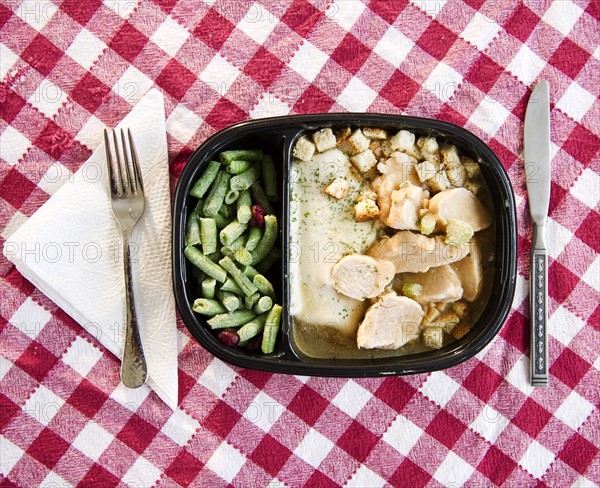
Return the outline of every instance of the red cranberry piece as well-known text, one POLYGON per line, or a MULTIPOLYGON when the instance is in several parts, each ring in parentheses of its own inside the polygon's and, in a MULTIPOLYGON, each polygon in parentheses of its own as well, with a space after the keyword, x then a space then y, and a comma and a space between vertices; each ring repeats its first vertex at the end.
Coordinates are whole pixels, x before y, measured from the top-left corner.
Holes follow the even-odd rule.
POLYGON ((240 339, 238 334, 233 331, 224 330, 219 333, 217 337, 220 342, 226 346, 231 347, 235 347, 239 343, 240 339))
POLYGON ((262 228, 264 227, 264 221, 265 211, 260 205, 256 204, 251 206, 251 210, 252 214, 252 218, 251 225, 253 222, 253 225, 262 228))

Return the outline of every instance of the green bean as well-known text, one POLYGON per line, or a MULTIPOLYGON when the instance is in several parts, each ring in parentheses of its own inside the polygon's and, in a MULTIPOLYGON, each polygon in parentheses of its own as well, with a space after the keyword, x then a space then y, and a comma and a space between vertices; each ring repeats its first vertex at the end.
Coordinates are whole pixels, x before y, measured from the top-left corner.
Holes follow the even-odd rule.
POLYGON ((233 312, 239 308, 241 303, 239 298, 237 296, 230 292, 219 290, 217 292, 217 296, 222 304, 229 312, 233 312))
POLYGON ((238 200, 240 193, 238 190, 229 190, 226 195, 224 199, 225 204, 229 204, 228 205, 232 204, 238 200))
POLYGON ((260 176, 262 169, 261 163, 257 163, 242 173, 239 174, 232 177, 229 184, 231 189, 236 190, 244 190, 250 188, 253 182, 257 180, 260 176))
POLYGON ((225 291, 231 292, 239 295, 243 294, 243 293, 241 289, 237 284, 235 281, 230 278, 229 278, 221 285, 220 290, 225 291))
POLYGON ((281 256, 281 252, 278 248, 273 248, 271 252, 259 263, 256 266, 256 270, 261 273, 266 273, 270 268, 281 256))
POLYGON ((220 168, 221 164, 216 161, 210 161, 207 166, 200 178, 194 184, 190 191, 190 195, 191 195, 197 198, 202 198, 213 182, 216 178, 220 168))
POLYGON ((255 265, 264 259, 269 253, 273 247, 278 234, 278 227, 276 215, 265 215, 265 224, 263 236, 253 252, 252 253, 252 265, 255 265))
POLYGON ((250 310, 251 310, 258 301, 260 298, 260 294, 257 292, 253 294, 245 297, 245 307, 250 310))
POLYGON ((261 314, 267 312, 272 308, 273 304, 273 302, 271 298, 267 296, 262 296, 254 306, 252 310, 257 314, 261 314))
POLYGON ((254 251, 261 239, 263 234, 263 230, 260 227, 256 226, 254 227, 250 227, 248 235, 248 239, 246 243, 245 248, 249 251, 254 251))
POLYGON ((229 257, 225 257, 219 261, 220 266, 229 273, 232 278, 238 284, 245 296, 250 296, 257 292, 257 288, 253 284, 239 269, 229 257))
POLYGON ((203 280, 201 284, 202 297, 205 298, 209 299, 213 299, 215 295, 216 284, 216 280, 212 278, 208 278, 204 280, 203 280))
POLYGON ((222 250, 223 254, 233 259, 233 254, 239 249, 244 248, 246 241, 246 237, 243 233, 242 235, 233 241, 230 245, 226 246, 222 246, 221 250, 222 250))
POLYGON ((233 161, 238 160, 253 162, 259 162, 262 160, 263 152, 261 149, 255 149, 251 150, 231 150, 225 151, 220 153, 220 159, 221 163, 228 165, 233 161))
POLYGON ((199 298, 194 301, 192 307, 193 311, 200 314, 209 316, 213 316, 227 312, 227 310, 219 301, 211 299, 205 298, 199 298))
POLYGON ((229 224, 230 220, 230 219, 219 213, 214 217, 215 221, 218 229, 221 229, 225 227, 229 224))
POLYGON ((219 235, 220 241, 225 246, 229 245, 243 234, 247 227, 247 223, 242 223, 235 218, 228 226, 221 230, 219 235))
POLYGON ((256 269, 249 265, 247 265, 243 267, 242 272, 251 280, 253 280, 255 276, 260 273, 256 270, 256 269))
POLYGON ((252 195, 254 202, 261 206, 266 214, 274 214, 274 211, 266 195, 260 181, 256 181, 252 184, 251 189, 252 195))
POLYGON ((184 250, 184 254, 189 261, 209 276, 222 283, 226 280, 227 274, 225 270, 220 266, 212 261, 201 253, 195 246, 186 246, 184 250))
POLYGON ((216 221, 211 218, 200 218, 200 231, 202 247, 202 251, 204 255, 208 255, 214 253, 217 249, 217 228, 216 221))
POLYGON ((275 304, 268 313, 264 328, 261 349, 264 354, 272 353, 274 350, 275 343, 281 320, 282 308, 279 304, 275 304))
POLYGON ((186 224, 186 230, 184 240, 185 245, 192 245, 199 244, 201 241, 200 228, 199 215, 196 211, 192 211, 189 215, 186 224))
POLYGON ((247 249, 243 248, 236 250, 233 254, 233 259, 242 265, 248 265, 250 264, 252 260, 252 255, 247 249))
POLYGON ((220 214, 231 220, 231 218, 234 212, 232 205, 227 204, 223 204, 225 205, 222 205, 219 211, 220 214))
POLYGON ((242 326, 237 332, 240 339, 240 343, 247 341, 252 338, 259 334, 263 330, 267 317, 268 313, 264 313, 253 319, 242 326))
POLYGON ((252 198, 249 190, 246 189, 241 192, 239 197, 237 201, 237 217, 238 221, 245 224, 249 222, 252 217, 251 204, 252 206, 252 198))
POLYGON ((213 329, 221 329, 231 327, 238 327, 248 322, 256 317, 256 314, 250 310, 237 310, 233 312, 216 315, 207 321, 208 325, 213 329))
POLYGON ((263 185, 266 195, 270 201, 276 201, 278 196, 277 185, 277 181, 276 170, 273 158, 269 154, 264 154, 262 160, 262 181, 263 185))
POLYGON ((248 161, 238 160, 233 160, 228 164, 227 169, 227 170, 230 174, 235 175, 239 174, 248 169, 252 164, 252 163, 248 161))
POLYGON ((204 216, 209 217, 215 217, 221 208, 230 181, 230 175, 223 171, 220 170, 204 204, 203 211, 204 216))
POLYGON ((261 295, 265 295, 275 300, 275 294, 273 286, 267 278, 260 274, 256 274, 253 279, 253 283, 257 288, 261 295))

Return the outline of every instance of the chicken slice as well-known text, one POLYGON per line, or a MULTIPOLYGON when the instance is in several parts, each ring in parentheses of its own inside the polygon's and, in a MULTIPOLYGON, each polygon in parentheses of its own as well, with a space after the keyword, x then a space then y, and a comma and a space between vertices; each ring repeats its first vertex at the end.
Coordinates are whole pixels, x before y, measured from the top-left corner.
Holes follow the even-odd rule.
POLYGON ((491 223, 491 215, 488 210, 473 193, 463 188, 456 188, 442 191, 431 198, 429 205, 430 212, 435 215, 439 223, 445 226, 449 219, 457 219, 467 223, 472 227, 475 232, 487 228, 491 223))
POLYGON ((359 348, 368 349, 376 348, 385 349, 396 349, 419 336, 419 327, 424 315, 423 311, 420 305, 412 299, 391 294, 387 294, 367 310, 365 317, 358 330, 357 337, 357 344, 359 348))
POLYGON ((377 168, 382 174, 375 179, 372 184, 378 196, 378 205, 380 209, 380 218, 384 223, 388 218, 392 202, 392 192, 398 189, 403 182, 408 182, 416 186, 420 186, 420 181, 416 169, 417 160, 412 157, 402 152, 395 151, 391 154, 389 158, 385 161, 378 164, 377 168))
POLYGON ((416 284, 422 287, 421 293, 413 299, 420 303, 435 302, 453 302, 459 300, 463 295, 463 289, 460 278, 453 268, 448 264, 443 266, 435 267, 424 273, 404 273, 398 276, 394 283, 394 288, 400 290, 407 284, 416 284))
POLYGON ((403 230, 419 230, 419 211, 422 206, 422 200, 425 196, 425 192, 419 187, 408 182, 404 182, 399 189, 392 192, 391 197, 391 206, 387 220, 387 225, 393 228, 403 230))
POLYGON ((380 240, 369 249, 368 255, 379 260, 388 260, 394 264, 396 273, 412 273, 427 272, 430 268, 446 265, 463 259, 469 253, 469 244, 465 243, 461 246, 446 245, 442 236, 430 237, 408 231, 400 231, 391 237, 380 240))
POLYGON ((464 299, 471 302, 475 300, 481 293, 483 280, 483 269, 481 245, 476 237, 471 239, 470 244, 470 251, 468 256, 457 262, 452 265, 460 280, 464 291, 463 296, 464 299))
POLYGON ((379 261, 367 256, 358 254, 346 255, 336 263, 332 269, 332 282, 335 289, 342 294, 355 299, 361 300, 378 296, 394 277, 395 273, 394 265, 388 261, 379 261))

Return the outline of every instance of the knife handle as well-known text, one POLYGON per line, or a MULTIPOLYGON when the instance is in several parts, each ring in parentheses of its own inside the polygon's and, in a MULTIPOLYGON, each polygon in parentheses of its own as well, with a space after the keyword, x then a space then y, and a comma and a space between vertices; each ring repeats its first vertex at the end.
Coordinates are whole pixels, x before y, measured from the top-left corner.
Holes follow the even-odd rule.
POLYGON ((548 292, 547 283, 548 279, 547 266, 547 253, 545 249, 532 249, 530 292, 531 345, 531 357, 530 380, 532 386, 548 386, 548 350, 547 329, 548 315, 547 308, 548 292))

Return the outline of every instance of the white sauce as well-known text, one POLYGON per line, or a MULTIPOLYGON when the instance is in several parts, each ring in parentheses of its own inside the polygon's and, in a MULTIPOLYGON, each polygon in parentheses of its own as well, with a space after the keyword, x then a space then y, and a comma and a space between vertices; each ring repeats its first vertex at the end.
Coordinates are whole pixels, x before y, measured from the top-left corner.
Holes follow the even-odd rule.
POLYGON ((374 222, 357 222, 354 215, 354 206, 362 184, 351 174, 349 158, 336 148, 317 155, 309 162, 293 161, 290 182, 290 288, 291 294, 290 313, 296 319, 308 324, 334 328, 337 332, 347 336, 355 334, 367 304, 340 294, 332 286, 331 271, 334 264, 343 256, 349 253, 365 253, 377 237, 374 222), (337 200, 325 194, 322 190, 336 177, 345 177, 350 183, 350 192, 343 200, 337 200))

